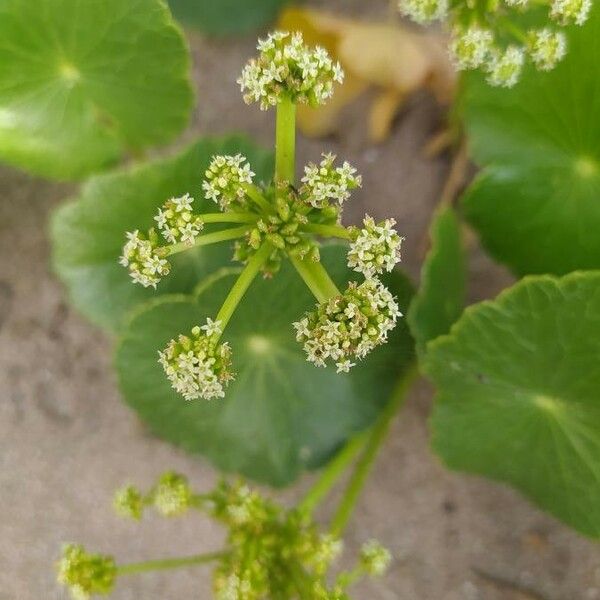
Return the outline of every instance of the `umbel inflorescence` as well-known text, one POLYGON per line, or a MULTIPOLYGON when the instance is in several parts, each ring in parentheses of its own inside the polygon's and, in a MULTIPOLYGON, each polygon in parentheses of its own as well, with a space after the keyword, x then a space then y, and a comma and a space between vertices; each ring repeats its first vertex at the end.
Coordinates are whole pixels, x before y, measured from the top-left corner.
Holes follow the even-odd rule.
POLYGON ((330 571, 342 550, 342 542, 335 535, 321 532, 306 509, 298 508, 286 509, 240 483, 232 484, 223 482, 206 494, 196 494, 185 476, 167 471, 147 493, 130 484, 115 493, 114 507, 121 516, 139 521, 149 508, 166 517, 180 517, 194 510, 203 513, 223 526, 227 533, 224 548, 218 552, 189 558, 123 565, 118 565, 112 556, 88 553, 81 545, 67 544, 57 567, 59 581, 69 587, 75 600, 86 600, 94 595, 107 595, 111 593, 119 576, 148 570, 206 563, 213 563, 213 587, 215 600, 262 600, 285 599, 340 600, 349 599, 348 587, 365 576, 380 576, 386 571, 391 559, 390 553, 374 539, 363 545, 359 558, 353 569, 331 577, 330 571))
POLYGON ((277 112, 275 173, 272 182, 257 183, 252 167, 243 155, 215 156, 197 182, 206 199, 214 201, 217 211, 202 214, 194 211, 194 199, 190 194, 169 199, 157 210, 154 227, 143 233, 136 231, 128 233, 121 260, 135 283, 155 288, 171 269, 169 256, 203 245, 234 241, 233 258, 245 266, 217 315, 207 315, 207 323, 200 323, 190 332, 183 332, 159 352, 159 360, 174 389, 188 400, 222 398, 233 378, 235 361, 230 346, 222 340, 229 320, 253 279, 261 272, 266 278, 276 276, 283 260, 289 260, 317 299, 317 307, 294 324, 298 340, 303 346, 309 361, 322 368, 332 362, 339 372, 346 372, 378 345, 385 343, 401 314, 395 299, 379 279, 380 274, 391 271, 399 260, 402 238, 394 229, 395 223, 391 218, 378 223, 367 215, 362 228, 341 226, 343 206, 362 181, 355 168, 332 154, 323 154, 319 161, 307 165, 298 186, 295 182, 295 112, 297 103, 322 104, 332 95, 335 83, 343 80, 342 70, 322 48, 305 46, 300 33, 275 32, 258 43, 259 56, 248 63, 239 81, 246 102, 257 102, 263 110, 275 105, 277 112), (361 283, 350 282, 344 291, 339 290, 320 262, 319 244, 322 238, 338 238, 349 242, 347 265, 365 278, 361 283))
POLYGON ((449 51, 454 64, 458 70, 481 69, 486 73, 489 84, 496 86, 512 87, 517 83, 527 59, 539 70, 546 71, 551 70, 560 62, 567 52, 567 38, 561 28, 568 25, 584 25, 592 7, 592 0, 543 0, 539 2, 531 0, 495 0, 471 2, 463 1, 450 3, 446 0, 399 0, 399 8, 402 13, 421 25, 436 20, 447 20, 452 30, 452 35, 449 51), (521 25, 523 15, 528 12, 546 15, 547 25, 528 27, 521 25))

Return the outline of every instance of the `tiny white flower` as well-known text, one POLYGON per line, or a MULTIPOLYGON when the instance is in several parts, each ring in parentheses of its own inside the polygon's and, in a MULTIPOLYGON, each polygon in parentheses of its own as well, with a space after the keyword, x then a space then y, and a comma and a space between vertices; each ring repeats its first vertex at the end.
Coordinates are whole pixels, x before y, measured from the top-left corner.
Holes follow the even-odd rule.
POLYGON ((461 30, 455 30, 450 47, 450 52, 453 63, 458 70, 473 69, 480 67, 486 60, 493 44, 493 34, 489 31, 475 26, 463 31, 461 30))
POLYGON ((398 6, 401 13, 419 24, 424 24, 436 20, 444 19, 448 13, 449 5, 448 0, 399 0, 398 6))
POLYGON ((529 50, 531 58, 537 68, 545 71, 552 70, 557 64, 566 55, 566 37, 564 33, 560 32, 556 32, 546 28, 538 31, 532 31, 529 35, 529 50))
POLYGON ((502 53, 498 52, 492 56, 487 65, 488 76, 487 80, 491 85, 505 87, 509 88, 514 86, 519 80, 524 64, 524 50, 515 46, 508 46, 506 50, 502 53))
POLYGON ((214 156, 205 174, 205 178, 202 184, 203 190, 207 199, 211 199, 220 205, 222 210, 226 210, 229 205, 234 202, 243 203, 245 196, 244 184, 251 184, 255 175, 251 170, 246 158, 240 154, 233 156, 214 156))
POLYGON ((201 330, 205 332, 207 336, 218 335, 222 334, 222 323, 220 320, 214 321, 210 318, 207 318, 207 321, 205 325, 201 326, 201 330))
POLYGON ((567 25, 571 23, 582 25, 587 21, 592 5, 592 0, 552 0, 550 16, 562 25, 567 25))

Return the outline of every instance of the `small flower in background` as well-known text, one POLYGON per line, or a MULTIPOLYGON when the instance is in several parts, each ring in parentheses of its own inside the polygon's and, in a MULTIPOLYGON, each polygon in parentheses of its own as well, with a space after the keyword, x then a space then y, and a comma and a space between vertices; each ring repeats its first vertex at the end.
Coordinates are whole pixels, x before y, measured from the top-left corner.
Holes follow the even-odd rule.
POLYGON ((510 46, 502 53, 497 53, 492 56, 487 66, 488 75, 487 80, 492 86, 513 87, 518 81, 524 64, 525 56, 523 50, 515 46, 510 46))
POLYGON ((562 25, 567 25, 573 23, 577 25, 582 25, 587 21, 592 5, 592 0, 553 0, 551 7, 550 17, 562 25))
POLYGON ((394 229, 395 219, 387 219, 379 223, 375 222, 373 218, 367 215, 364 219, 364 229, 351 228, 352 241, 348 254, 348 266, 357 272, 361 273, 367 278, 371 278, 386 271, 390 272, 401 259, 401 244, 404 239, 394 229))
POLYGON ((453 63, 458 70, 475 69, 483 65, 488 58, 493 42, 493 34, 488 30, 480 28, 476 26, 472 26, 465 30, 459 28, 455 30, 450 45, 450 52, 453 63))
POLYGON ((391 555, 389 551, 376 540, 371 540, 362 546, 360 556, 361 566, 364 568, 366 572, 373 576, 382 576, 387 570, 391 561, 391 555))
POLYGON ((166 472, 160 478, 156 486, 152 491, 150 496, 154 507, 161 515, 168 517, 180 516, 186 512, 191 507, 192 503, 193 495, 187 479, 185 476, 172 472, 166 472))
POLYGON ((209 400, 215 398, 224 397, 226 385, 234 378, 231 372, 231 349, 227 343, 219 344, 217 340, 220 327, 218 322, 208 320, 206 325, 193 327, 190 338, 181 334, 176 340, 171 340, 164 351, 159 352, 159 361, 162 366, 174 389, 188 400, 201 398, 209 400))
POLYGON ((422 24, 428 23, 432 21, 444 19, 447 16, 449 7, 448 0, 400 0, 398 5, 401 13, 417 23, 422 24))
POLYGON ((350 197, 350 191, 361 186, 362 180, 361 175, 356 175, 357 170, 345 161, 342 166, 334 167, 336 155, 329 153, 322 155, 323 159, 319 165, 312 163, 305 167, 300 193, 310 205, 316 208, 324 208, 331 199, 341 205, 350 197))
POLYGON ((116 491, 113 503, 114 509, 120 516, 139 521, 142 517, 144 506, 144 499, 140 491, 135 487, 131 485, 128 485, 116 491))
POLYGON ((293 324, 296 331, 296 339, 303 344, 308 360, 317 366, 324 367, 329 359, 335 363, 339 372, 347 372, 354 364, 352 360, 365 358, 373 348, 386 342, 388 334, 395 326, 398 318, 402 316, 393 296, 383 284, 375 279, 369 279, 361 283, 351 282, 344 293, 318 305, 315 311, 307 313, 300 321, 293 324))
POLYGON ((266 39, 259 41, 257 48, 260 53, 259 57, 250 61, 243 70, 239 83, 246 103, 259 102, 262 110, 275 106, 285 97, 295 103, 301 103, 316 106, 322 104, 333 95, 333 82, 342 83, 344 75, 339 63, 332 61, 327 52, 321 47, 311 48, 305 45, 302 34, 297 32, 293 33, 279 31, 270 34, 266 39))
POLYGON ((64 546, 62 556, 57 565, 58 574, 57 578, 59 582, 69 587, 74 600, 87 600, 93 595, 109 595, 113 589, 117 574, 116 564, 111 556, 87 553, 82 545, 68 544, 64 546))
POLYGON ((168 243, 173 244, 180 242, 192 246, 204 225, 200 217, 193 215, 192 210, 193 197, 186 193, 183 197, 169 199, 159 210, 155 220, 159 229, 168 243))
POLYGON ((245 157, 240 154, 233 156, 214 156, 205 174, 205 179, 202 185, 206 198, 216 202, 222 210, 226 210, 231 203, 244 203, 245 194, 244 185, 252 183, 254 175, 245 157))
POLYGON ((132 279, 134 283, 138 283, 146 287, 151 287, 155 288, 162 278, 170 273, 170 265, 161 252, 158 242, 158 236, 152 228, 148 234, 147 238, 137 230, 127 233, 127 241, 123 249, 123 253, 120 259, 120 264, 128 268, 132 279))
MULTIPOLYGON (((484 11, 474 3, 454 3, 450 5, 443 1, 425 0, 399 0, 400 12, 420 24, 433 20, 447 17, 452 31, 449 53, 456 70, 481 69, 488 74, 487 81, 491 86, 512 87, 519 81, 527 59, 540 71, 551 71, 564 57, 568 48, 565 34, 550 27, 543 27, 539 30, 528 32, 521 27, 518 16, 532 9, 539 9, 539 3, 535 5, 527 0, 507 0, 490 3, 484 11)), ((559 26, 565 26, 573 24, 582 25, 588 20, 593 0, 551 0, 547 18, 559 26)))
POLYGON ((565 55, 567 43, 565 34, 561 32, 555 32, 549 29, 542 29, 544 30, 530 32, 529 37, 530 55, 532 60, 538 69, 545 71, 552 70, 565 55))

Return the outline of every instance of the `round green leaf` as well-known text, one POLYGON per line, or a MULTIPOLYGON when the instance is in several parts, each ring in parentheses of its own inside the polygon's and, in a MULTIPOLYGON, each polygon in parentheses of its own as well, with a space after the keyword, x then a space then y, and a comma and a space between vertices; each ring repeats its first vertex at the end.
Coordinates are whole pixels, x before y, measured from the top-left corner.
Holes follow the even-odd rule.
POLYGON ((135 151, 149 145, 168 141, 186 125, 193 102, 193 94, 188 76, 189 56, 184 39, 162 0, 0 0, 0 158, 14 165, 45 176, 63 179, 79 178, 117 159, 125 149, 135 151))
POLYGON ((600 272, 577 272, 559 279, 548 276, 527 277, 496 299, 468 308, 449 334, 429 343, 425 369, 439 388, 431 423, 434 448, 450 467, 484 475, 513 485, 542 507, 584 534, 600 538, 600 272))
POLYGON ((218 210, 214 202, 205 200, 201 188, 203 175, 213 154, 234 154, 239 152, 247 156, 259 180, 269 178, 272 173, 272 154, 258 148, 243 137, 201 140, 173 158, 163 159, 134 168, 95 177, 85 184, 78 199, 60 207, 53 216, 51 227, 55 269, 67 287, 72 301, 90 320, 103 327, 114 330, 118 329, 126 313, 133 307, 159 294, 178 292, 190 293, 200 279, 220 267, 229 264, 232 254, 231 245, 227 243, 204 247, 172 257, 172 273, 160 282, 156 291, 132 283, 127 270, 118 264, 125 238, 125 232, 137 229, 144 230, 154 225, 153 218, 159 206, 169 197, 182 195, 187 192, 196 198, 194 207, 197 212, 214 212, 218 210))
POLYGON ((291 0, 168 0, 174 15, 184 23, 210 34, 223 35, 251 31, 271 22, 276 19, 278 12, 291 0))
MULTIPOLYGON (((188 333, 193 326, 216 314, 235 278, 229 274, 202 288, 197 298, 181 296, 166 297, 147 304, 132 319, 117 352, 116 361, 121 387, 127 401, 156 434, 192 452, 205 454, 220 470, 240 473, 256 481, 282 486, 294 480, 302 470, 322 465, 349 436, 371 424, 388 399, 397 380, 413 361, 413 346, 403 318, 385 346, 378 348, 349 374, 336 374, 334 369, 319 369, 307 362, 301 345, 296 343, 292 323, 316 302, 290 265, 286 264, 274 280, 255 280, 226 330, 223 339, 232 344, 233 366, 237 374, 222 400, 187 402, 172 390, 157 360, 157 352, 179 333, 188 333)), ((351 274, 345 266, 345 253, 338 248, 324 248, 324 261, 333 278, 341 285, 351 274)), ((404 276, 395 273, 389 281, 402 309, 408 305, 412 289, 404 276)))
POLYGON ((417 343, 417 348, 420 354, 424 352, 426 344, 431 340, 448 332, 453 323, 458 319, 464 307, 466 291, 466 259, 462 244, 460 223, 452 207, 442 207, 436 212, 430 229, 431 247, 424 263, 421 274, 421 285, 411 303, 409 312, 407 317, 411 332, 417 343))
POLYGON ((568 53, 564 61, 551 73, 539 73, 529 69, 519 84, 512 90, 492 88, 477 75, 466 78, 464 98, 465 118, 474 159, 481 165, 488 167, 467 193, 464 203, 466 217, 478 231, 483 243, 494 257, 508 265, 516 274, 541 273, 563 274, 573 270, 600 268, 600 145, 600 98, 597 65, 600 54, 600 5, 595 4, 589 21, 582 27, 570 28, 568 53))

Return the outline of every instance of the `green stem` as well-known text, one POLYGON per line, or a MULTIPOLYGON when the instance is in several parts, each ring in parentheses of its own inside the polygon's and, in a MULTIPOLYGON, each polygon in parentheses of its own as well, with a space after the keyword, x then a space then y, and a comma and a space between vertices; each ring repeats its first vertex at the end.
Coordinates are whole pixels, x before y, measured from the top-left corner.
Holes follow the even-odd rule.
POLYGON ((284 96, 277 106, 276 129, 276 166, 275 177, 278 182, 287 182, 293 185, 295 177, 295 162, 296 106, 292 100, 284 96))
POLYGON ((245 184, 244 189, 248 197, 260 208, 267 213, 273 213, 273 208, 263 195, 258 187, 252 184, 245 184))
POLYGON ((253 223, 257 221, 258 216, 257 214, 249 213, 223 212, 225 213, 208 213, 196 215, 205 223, 253 223))
POLYGON ((264 243, 250 259, 234 284, 230 291, 217 315, 215 320, 221 322, 221 330, 224 331, 230 319, 242 298, 261 268, 273 251, 273 246, 268 243, 264 243))
POLYGON ((296 257, 290 257, 292 263, 303 280, 320 303, 328 300, 333 297, 340 295, 340 292, 335 284, 321 263, 308 260, 302 260, 296 257))
POLYGON ((214 553, 202 554, 193 556, 168 559, 155 560, 121 565, 117 567, 117 573, 119 576, 123 575, 136 574, 150 571, 165 570, 195 565, 199 565, 204 564, 218 560, 226 556, 226 552, 216 552, 214 553))
POLYGON ((315 483, 298 506, 299 509, 310 515, 321 501, 326 497, 351 462, 353 461, 365 444, 368 436, 369 429, 352 438, 337 454, 326 466, 315 483))
POLYGON ((379 450, 388 433, 393 419, 403 402, 410 387, 418 373, 416 366, 412 365, 399 383, 390 400, 371 431, 364 451, 357 464, 333 519, 330 528, 331 533, 337 537, 341 536, 351 516, 379 450))
POLYGON ((329 225, 309 223, 302 227, 302 230, 307 232, 316 234, 325 237, 335 237, 345 239, 351 239, 351 234, 345 227, 334 225, 329 225))
POLYGON ((197 237, 193 245, 189 245, 185 243, 180 243, 169 246, 162 247, 161 250, 166 251, 165 256, 169 256, 188 250, 192 248, 199 247, 225 241, 236 239, 243 236, 248 232, 249 228, 248 226, 243 226, 244 227, 231 228, 203 235, 197 237))

